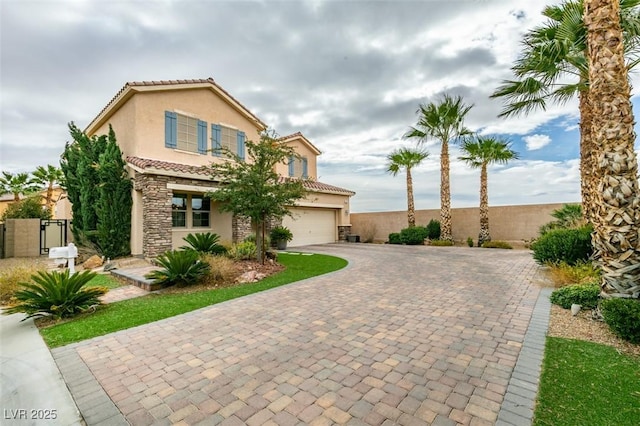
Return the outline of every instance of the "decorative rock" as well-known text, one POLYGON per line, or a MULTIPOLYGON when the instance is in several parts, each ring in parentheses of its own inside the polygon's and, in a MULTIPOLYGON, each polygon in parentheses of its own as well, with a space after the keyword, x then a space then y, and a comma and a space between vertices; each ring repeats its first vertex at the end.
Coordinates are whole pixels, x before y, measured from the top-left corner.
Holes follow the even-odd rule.
POLYGON ((571 307, 571 312, 573 316, 575 316, 579 313, 581 309, 581 305, 577 304, 572 304, 571 307))
POLYGON ((109 271, 116 269, 117 269, 117 265, 113 262, 107 262, 103 267, 104 272, 109 271))
POLYGON ((267 276, 263 273, 259 273, 255 270, 251 270, 244 273, 239 277, 235 280, 239 283, 253 283, 261 280, 267 276))
POLYGON ((103 259, 97 255, 93 255, 82 264, 83 268, 87 270, 89 270, 102 266, 103 262, 103 259))

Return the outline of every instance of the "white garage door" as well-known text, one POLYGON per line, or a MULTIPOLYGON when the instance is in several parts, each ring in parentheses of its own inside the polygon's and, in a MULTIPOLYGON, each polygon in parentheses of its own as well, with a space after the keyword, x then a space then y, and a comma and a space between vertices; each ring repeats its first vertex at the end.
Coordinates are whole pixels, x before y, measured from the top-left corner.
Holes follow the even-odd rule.
POLYGON ((283 218, 283 225, 289 228, 293 235, 293 240, 287 244, 291 247, 313 244, 330 243, 336 242, 336 231, 335 210, 330 209, 310 208, 293 208, 291 210, 293 217, 287 216, 283 218))

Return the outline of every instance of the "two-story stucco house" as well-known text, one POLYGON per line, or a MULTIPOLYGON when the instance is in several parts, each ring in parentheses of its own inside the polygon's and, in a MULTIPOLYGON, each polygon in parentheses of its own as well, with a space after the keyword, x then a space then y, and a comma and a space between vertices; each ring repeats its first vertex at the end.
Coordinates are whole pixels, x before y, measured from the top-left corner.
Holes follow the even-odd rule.
MULTIPOLYGON (((167 250, 185 245, 183 239, 188 233, 207 232, 218 233, 223 241, 239 241, 252 231, 247 219, 220 212, 216 203, 203 196, 206 192, 215 190, 219 184, 212 179, 206 166, 213 162, 226 161, 220 154, 220 148, 230 149, 244 160, 246 140, 258 141, 260 132, 267 128, 264 123, 210 78, 201 80, 156 81, 127 83, 85 129, 86 135, 106 134, 111 123, 126 161, 130 176, 134 182, 133 195, 131 244, 132 254, 153 257, 167 250)), ((295 148, 300 158, 278 166, 277 171, 282 177, 304 177, 308 196, 290 208, 294 216, 284 218, 282 223, 293 231, 294 239, 289 246, 331 242, 344 238, 350 227, 349 201, 353 191, 317 182, 317 156, 322 153, 299 132, 281 139, 295 148)))

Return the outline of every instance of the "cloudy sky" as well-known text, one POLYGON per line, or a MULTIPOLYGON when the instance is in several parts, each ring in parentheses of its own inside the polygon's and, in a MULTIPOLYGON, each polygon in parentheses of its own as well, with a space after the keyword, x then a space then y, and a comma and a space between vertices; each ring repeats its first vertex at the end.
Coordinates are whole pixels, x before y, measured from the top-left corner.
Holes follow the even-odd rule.
MULTIPOLYGON (((319 180, 358 192, 352 201, 352 212, 406 209, 405 177, 386 174, 386 156, 395 148, 414 144, 401 137, 416 121, 418 104, 436 100, 444 93, 461 96, 473 107, 465 123, 473 130, 510 139, 521 159, 489 170, 490 205, 572 202, 579 201, 578 120, 576 100, 519 118, 498 119, 501 101, 488 98, 503 79, 511 78, 509 68, 518 54, 522 33, 543 21, 540 13, 545 2, 525 0, 314 1, 118 0, 0 0, 0 169, 12 172, 29 171, 40 165, 57 164, 68 137, 67 123, 73 121, 83 129, 127 81, 182 79, 211 77, 282 136, 299 130, 324 153, 319 160, 319 180)), ((439 143, 429 142, 424 145, 431 155, 414 173, 416 208, 439 208, 439 143)), ((479 173, 457 160, 460 151, 451 147, 452 207, 469 207, 478 205, 479 173)))

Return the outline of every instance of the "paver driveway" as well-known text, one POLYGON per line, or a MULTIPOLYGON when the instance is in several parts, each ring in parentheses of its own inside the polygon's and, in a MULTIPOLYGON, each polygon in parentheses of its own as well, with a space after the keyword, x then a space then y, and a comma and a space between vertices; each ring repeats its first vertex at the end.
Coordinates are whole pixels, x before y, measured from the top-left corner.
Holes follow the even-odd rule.
MULTIPOLYGON (((495 424, 540 290, 538 269, 528 251, 340 244, 308 247, 309 251, 333 254, 349 259, 350 265, 341 271, 245 297, 183 315, 54 350, 58 364, 75 362, 76 367, 70 388, 81 408, 94 395, 91 386, 94 377, 131 425, 158 424, 334 424, 495 424)), ((117 422, 99 407, 82 411, 88 423, 117 422)))

